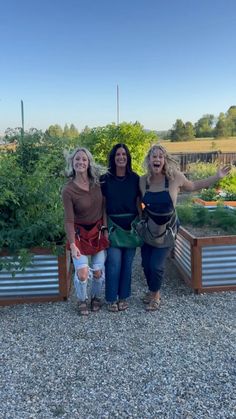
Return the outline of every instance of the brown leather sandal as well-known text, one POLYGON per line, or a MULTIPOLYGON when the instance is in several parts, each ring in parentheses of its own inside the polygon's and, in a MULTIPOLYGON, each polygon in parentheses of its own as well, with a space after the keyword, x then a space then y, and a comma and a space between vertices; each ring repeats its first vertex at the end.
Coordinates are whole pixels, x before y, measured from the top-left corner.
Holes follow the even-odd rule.
POLYGON ((145 304, 149 304, 149 303, 151 299, 151 294, 149 290, 148 292, 146 292, 144 296, 141 298, 143 303, 145 304))
POLYGON ((108 304, 107 308, 109 312, 118 312, 118 306, 116 302, 108 304))
MULTIPOLYGON (((149 302, 153 299, 152 294, 150 291, 148 292, 141 298, 143 303, 145 304, 149 304, 149 302)), ((159 297, 159 300, 161 300, 161 297, 159 297)))
POLYGON ((78 311, 81 316, 85 316, 89 314, 87 301, 78 301, 77 305, 78 311))
POLYGON ((129 306, 127 301, 125 300, 120 300, 118 303, 118 309, 119 311, 123 311, 127 309, 128 309, 129 306))
POLYGON ((92 312, 96 312, 100 310, 102 305, 101 303, 101 299, 100 299, 96 297, 95 297, 91 299, 91 310, 92 312))
POLYGON ((157 311, 159 309, 160 305, 160 299, 157 300, 151 299, 149 303, 148 303, 146 307, 146 311, 157 311))

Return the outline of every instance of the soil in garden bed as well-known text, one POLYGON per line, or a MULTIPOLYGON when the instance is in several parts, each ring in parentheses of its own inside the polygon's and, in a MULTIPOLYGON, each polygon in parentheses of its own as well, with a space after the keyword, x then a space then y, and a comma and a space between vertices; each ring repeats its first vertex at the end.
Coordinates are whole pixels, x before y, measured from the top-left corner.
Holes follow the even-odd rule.
POLYGON ((200 237, 219 236, 226 236, 233 235, 229 232, 228 232, 221 228, 217 227, 218 228, 213 228, 209 226, 196 227, 191 225, 180 225, 187 230, 193 235, 196 237, 200 237))

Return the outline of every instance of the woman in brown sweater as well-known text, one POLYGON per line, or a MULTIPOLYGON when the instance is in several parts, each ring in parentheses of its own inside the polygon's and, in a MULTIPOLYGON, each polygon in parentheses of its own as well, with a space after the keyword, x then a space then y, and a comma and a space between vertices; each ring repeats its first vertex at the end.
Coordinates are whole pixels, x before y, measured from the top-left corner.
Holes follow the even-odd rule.
POLYGON ((103 249, 107 247, 108 243, 105 239, 99 246, 99 250, 96 254, 94 249, 89 250, 82 247, 83 235, 95 228, 99 225, 98 232, 98 240, 101 236, 103 223, 103 200, 99 182, 99 174, 91 154, 86 148, 78 147, 68 159, 68 174, 71 178, 68 183, 64 186, 62 194, 65 216, 65 229, 75 269, 74 283, 78 302, 78 310, 81 315, 88 315, 88 296, 87 291, 88 279, 92 277, 91 296, 91 311, 98 311, 101 306, 101 295, 104 278, 104 273, 105 253, 103 249), (91 267, 89 267, 88 260, 89 255, 91 255, 91 267))

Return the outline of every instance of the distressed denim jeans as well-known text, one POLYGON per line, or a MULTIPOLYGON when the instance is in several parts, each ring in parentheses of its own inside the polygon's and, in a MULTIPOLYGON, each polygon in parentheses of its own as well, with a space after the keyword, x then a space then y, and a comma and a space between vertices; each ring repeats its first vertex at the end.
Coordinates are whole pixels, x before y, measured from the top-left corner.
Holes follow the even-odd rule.
POLYGON ((106 255, 105 251, 101 251, 96 254, 91 256, 90 255, 91 260, 90 267, 89 264, 89 256, 82 255, 77 259, 73 257, 74 269, 75 267, 74 284, 77 298, 81 301, 85 301, 88 297, 88 281, 90 280, 92 281, 91 288, 91 298, 95 297, 100 299, 102 295, 102 290, 105 278, 105 267, 104 269, 106 255), (88 268, 88 278, 85 280, 80 280, 77 273, 78 269, 87 268, 88 268), (99 278, 94 278, 93 271, 101 270, 102 274, 99 278))

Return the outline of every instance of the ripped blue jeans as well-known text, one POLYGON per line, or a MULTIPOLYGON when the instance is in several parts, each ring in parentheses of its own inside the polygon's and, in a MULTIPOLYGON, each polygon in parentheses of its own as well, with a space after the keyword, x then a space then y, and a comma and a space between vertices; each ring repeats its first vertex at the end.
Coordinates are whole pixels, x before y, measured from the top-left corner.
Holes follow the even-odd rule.
POLYGON ((106 254, 105 251, 101 251, 96 254, 91 256, 81 255, 78 259, 73 257, 73 262, 75 270, 74 280, 74 284, 77 298, 81 301, 85 301, 88 297, 88 280, 90 279, 92 280, 91 289, 91 298, 101 298, 102 290, 105 278, 105 271, 104 267, 106 254), (78 270, 84 268, 88 268, 88 274, 87 279, 81 280, 78 275, 78 270), (94 272, 101 271, 101 275, 99 278, 95 277, 94 272), (89 258, 91 258, 91 264, 90 262, 91 268, 89 265, 89 258))

